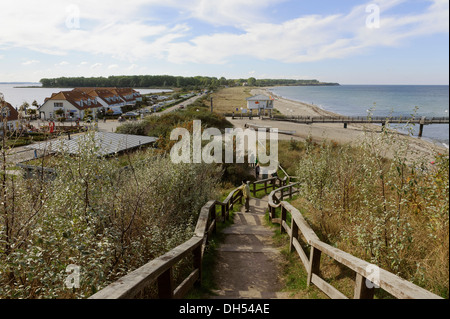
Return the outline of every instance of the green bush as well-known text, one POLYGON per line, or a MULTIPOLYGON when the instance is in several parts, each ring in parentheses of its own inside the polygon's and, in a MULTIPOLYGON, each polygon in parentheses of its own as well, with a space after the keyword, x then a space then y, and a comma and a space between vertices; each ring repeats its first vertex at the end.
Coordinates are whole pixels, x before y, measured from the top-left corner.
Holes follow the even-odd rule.
POLYGON ((323 239, 354 255, 358 256, 440 295, 448 298, 449 269, 449 155, 436 154, 434 166, 420 158, 412 159, 408 141, 394 136, 386 131, 379 135, 369 135, 360 147, 342 146, 337 147, 331 142, 325 142, 321 145, 315 145, 307 140, 305 154, 300 158, 297 173, 303 183, 301 194, 306 200, 303 207, 323 239))
POLYGON ((3 202, 0 208, 0 298, 85 298, 122 276, 170 250, 191 237, 201 207, 215 195, 221 173, 217 167, 199 164, 195 165, 173 164, 168 157, 157 156, 151 151, 138 162, 130 160, 127 171, 120 167, 119 160, 105 160, 97 156, 95 143, 89 139, 81 146, 82 152, 76 156, 63 155, 56 159, 55 167, 58 173, 53 181, 37 178, 29 180, 19 178, 12 179, 4 175, 1 189, 3 202), (67 277, 66 267, 73 264, 81 268, 80 288, 76 289, 66 289, 64 284, 67 277))

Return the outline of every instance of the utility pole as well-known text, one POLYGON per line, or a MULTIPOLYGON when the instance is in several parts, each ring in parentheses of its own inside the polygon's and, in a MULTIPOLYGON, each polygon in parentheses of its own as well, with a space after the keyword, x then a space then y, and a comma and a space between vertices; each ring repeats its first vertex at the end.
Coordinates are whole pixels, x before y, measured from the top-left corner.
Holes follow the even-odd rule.
POLYGON ((211 102, 211 113, 213 113, 213 99, 212 96, 210 102, 211 100, 210 104, 211 102))

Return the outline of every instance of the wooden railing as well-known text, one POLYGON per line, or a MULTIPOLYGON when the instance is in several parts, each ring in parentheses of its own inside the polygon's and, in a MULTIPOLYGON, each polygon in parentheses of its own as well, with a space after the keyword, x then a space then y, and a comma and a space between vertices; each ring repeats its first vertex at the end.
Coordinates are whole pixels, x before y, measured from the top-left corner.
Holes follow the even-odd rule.
POLYGON ((254 197, 256 197, 256 192, 264 190, 265 194, 268 194, 268 191, 272 189, 273 190, 286 185, 289 179, 286 177, 282 179, 278 177, 271 177, 273 178, 269 178, 261 180, 260 180, 250 183, 250 190, 254 197), (261 184, 265 185, 261 188, 257 188, 257 185, 261 185, 261 184))
POLYGON ((286 201, 283 201, 284 197, 291 196, 298 192, 301 186, 301 183, 295 183, 280 188, 271 192, 268 205, 271 222, 280 224, 281 231, 287 233, 290 239, 290 252, 296 251, 308 273, 307 280, 308 287, 312 283, 330 297, 334 299, 349 299, 344 294, 320 277, 320 263, 322 253, 330 257, 337 262, 348 267, 356 273, 354 293, 354 299, 373 299, 376 287, 379 287, 397 298, 406 299, 442 299, 442 298, 395 275, 372 264, 351 255, 343 251, 331 246, 320 240, 299 211, 286 201), (309 257, 300 243, 302 235, 305 240, 304 245, 310 247, 309 257), (281 218, 275 218, 275 212, 277 208, 281 208, 281 218), (289 212, 291 216, 290 227, 287 221, 287 213, 289 212))
POLYGON ((222 220, 228 220, 234 205, 238 202, 242 203, 242 192, 239 188, 232 191, 223 202, 213 201, 209 201, 201 210, 197 223, 193 237, 184 243, 158 258, 153 260, 116 281, 90 297, 89 299, 132 299, 139 295, 148 287, 157 282, 159 298, 164 299, 183 298, 192 287, 197 284, 201 284, 201 277, 203 256, 205 248, 211 236, 216 230, 216 226, 218 219, 216 215, 216 207, 220 205, 221 209, 222 220), (173 267, 179 262, 188 257, 193 257, 193 271, 176 287, 174 286, 173 273, 173 267))

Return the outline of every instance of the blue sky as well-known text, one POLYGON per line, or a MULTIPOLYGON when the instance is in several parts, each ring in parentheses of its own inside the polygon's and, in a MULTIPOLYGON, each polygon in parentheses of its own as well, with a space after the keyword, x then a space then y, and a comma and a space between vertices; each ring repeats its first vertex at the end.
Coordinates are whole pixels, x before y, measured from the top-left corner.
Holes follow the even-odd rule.
POLYGON ((15 81, 38 81, 43 77, 160 74, 188 76, 202 75, 231 78, 277 78, 314 79, 350 84, 449 84, 449 0, 380 0, 368 1, 346 0, 318 0, 314 1, 282 0, 101 0, 94 1, 80 0, 16 0, 0 2, 0 82, 15 81))

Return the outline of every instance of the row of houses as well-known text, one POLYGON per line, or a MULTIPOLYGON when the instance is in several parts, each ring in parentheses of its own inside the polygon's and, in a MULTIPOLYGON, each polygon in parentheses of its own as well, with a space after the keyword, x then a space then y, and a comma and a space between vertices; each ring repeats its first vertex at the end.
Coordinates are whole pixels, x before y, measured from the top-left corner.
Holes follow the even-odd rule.
POLYGON ((45 100, 44 104, 38 108, 40 119, 52 119, 61 117, 70 118, 84 118, 86 110, 92 110, 94 114, 102 110, 113 109, 128 105, 134 105, 138 102, 142 101, 142 97, 139 92, 131 88, 76 88, 70 91, 62 91, 54 94, 45 100))

